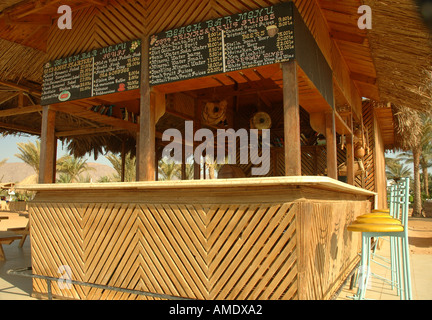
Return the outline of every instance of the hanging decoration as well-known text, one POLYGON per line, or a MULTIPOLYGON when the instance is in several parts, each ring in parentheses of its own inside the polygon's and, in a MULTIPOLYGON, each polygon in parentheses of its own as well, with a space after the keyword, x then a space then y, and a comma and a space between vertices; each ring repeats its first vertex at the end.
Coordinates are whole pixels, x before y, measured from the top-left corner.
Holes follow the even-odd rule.
POLYGON ((257 112, 251 117, 250 122, 250 128, 253 129, 263 130, 266 129, 270 129, 272 125, 272 121, 270 116, 268 113, 264 112, 257 112))
POLYGON ((221 100, 223 101, 210 101, 206 103, 203 109, 202 114, 202 118, 205 123, 209 125, 217 125, 225 123, 226 119, 226 114, 228 102, 225 100, 221 100))

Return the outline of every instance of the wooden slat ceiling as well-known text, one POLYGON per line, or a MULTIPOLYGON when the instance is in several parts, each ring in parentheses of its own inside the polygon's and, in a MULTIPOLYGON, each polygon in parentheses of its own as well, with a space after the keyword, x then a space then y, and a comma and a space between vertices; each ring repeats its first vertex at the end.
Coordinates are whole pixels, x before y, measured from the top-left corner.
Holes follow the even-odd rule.
POLYGON ((346 0, 342 1, 326 0, 319 0, 319 4, 327 21, 330 31, 330 35, 336 43, 346 62, 351 73, 351 77, 356 85, 361 95, 375 100, 379 100, 379 95, 376 83, 376 72, 374 63, 371 52, 366 30, 359 30, 357 23, 360 16, 357 12, 359 7, 363 2, 359 0, 346 0))
POLYGON ((16 4, 6 7, 0 8, 0 38, 45 52, 47 48, 47 42, 50 28, 53 24, 55 18, 60 16, 57 12, 59 5, 69 5, 73 11, 88 6, 95 4, 90 1, 74 1, 68 0, 64 1, 54 0, 49 1, 44 1, 46 4, 40 1, 14 1, 16 4))

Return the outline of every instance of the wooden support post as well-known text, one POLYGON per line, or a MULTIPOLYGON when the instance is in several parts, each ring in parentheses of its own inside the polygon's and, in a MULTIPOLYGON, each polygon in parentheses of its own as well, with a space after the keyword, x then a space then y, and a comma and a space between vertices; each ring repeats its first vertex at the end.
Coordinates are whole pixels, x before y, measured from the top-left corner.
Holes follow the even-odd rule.
POLYGON ((354 148, 353 135, 349 134, 346 138, 347 140, 346 147, 347 153, 346 152, 347 179, 347 183, 351 185, 354 185, 354 179, 355 175, 354 168, 354 148))
POLYGON ((187 180, 186 173, 186 155, 185 146, 183 146, 182 158, 181 169, 181 179, 183 180, 187 180))
POLYGON ((353 124, 353 118, 351 113, 349 120, 349 126, 351 130, 351 134, 350 134, 346 137, 347 141, 346 145, 347 151, 347 157, 346 161, 347 171, 347 183, 351 185, 355 185, 355 167, 354 169, 355 164, 354 145, 353 124))
POLYGON ((149 44, 148 37, 144 36, 142 40, 143 45, 142 66, 142 77, 140 93, 140 118, 138 139, 137 162, 137 181, 154 181, 156 168, 155 167, 155 100, 154 93, 151 92, 151 88, 149 82, 149 44))
POLYGON ((51 111, 49 106, 44 106, 42 114, 41 142, 40 158, 39 179, 39 183, 42 184, 55 183, 56 148, 55 124, 55 120, 56 112, 52 110, 51 111))
POLYGON ((338 179, 337 164, 337 147, 336 136, 335 115, 335 111, 329 112, 325 114, 326 124, 326 132, 327 154, 327 176, 334 179, 338 179))
MULTIPOLYGON (((200 100, 196 100, 195 102, 194 115, 194 137, 196 131, 201 128, 201 124, 202 106, 202 101, 200 100)), ((194 180, 200 180, 201 178, 201 163, 196 163, 194 155, 195 153, 195 143, 193 143, 193 152, 194 152, 193 156, 194 162, 193 160, 194 172, 194 180)), ((201 161, 201 156, 200 159, 201 161)))
POLYGON ((298 89, 297 74, 297 64, 295 60, 282 64, 283 80, 283 96, 284 118, 284 135, 285 157, 285 176, 301 176, 301 153, 300 130, 300 113, 298 89))
POLYGON ((125 182, 125 170, 126 156, 126 152, 125 148, 126 148, 125 144, 125 140, 123 139, 122 143, 121 158, 121 182, 125 182))
POLYGON ((23 108, 24 106, 24 96, 23 92, 20 92, 18 96, 18 108, 23 108))

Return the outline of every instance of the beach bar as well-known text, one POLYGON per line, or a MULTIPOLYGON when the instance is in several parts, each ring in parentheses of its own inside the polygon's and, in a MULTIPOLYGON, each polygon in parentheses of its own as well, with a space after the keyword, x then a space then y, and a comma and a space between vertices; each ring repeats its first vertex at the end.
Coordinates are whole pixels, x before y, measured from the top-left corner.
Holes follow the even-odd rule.
MULTIPOLYGON (((32 48, 20 52, 22 81, 2 80, 0 85, 18 92, 8 98, 0 96, 0 128, 9 134, 18 132, 41 136, 39 184, 15 187, 37 194, 29 204, 32 264, 33 274, 51 277, 64 277, 83 282, 193 299, 308 299, 332 299, 359 262, 360 236, 347 231, 347 226, 360 215, 387 206, 384 151, 395 145, 393 100, 380 97, 378 78, 385 74, 379 45, 373 53, 370 32, 358 25, 360 1, 197 1, 155 1, 96 0, 92 1, 63 1, 71 10, 71 28, 61 28, 58 1, 14 1, 0 13, 1 46, 32 48), (124 164, 126 153, 136 157, 136 181, 114 183, 56 184, 56 149, 61 141, 74 156, 100 155, 108 151, 121 154, 124 164), (158 162, 172 155, 181 164, 182 180, 159 181, 158 162), (223 153, 224 164, 215 165, 216 150, 223 153), (192 178, 186 171, 192 165, 192 178)), ((76 285, 66 286, 53 282, 52 294, 59 299, 140 299, 146 296, 76 285)), ((48 291, 46 280, 33 279, 33 296, 46 298, 48 291)))

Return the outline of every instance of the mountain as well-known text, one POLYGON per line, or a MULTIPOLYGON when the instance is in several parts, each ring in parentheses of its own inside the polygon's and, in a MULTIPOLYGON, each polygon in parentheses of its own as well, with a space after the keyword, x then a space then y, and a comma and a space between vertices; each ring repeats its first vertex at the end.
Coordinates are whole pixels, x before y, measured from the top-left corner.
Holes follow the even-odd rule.
MULTIPOLYGON (((12 182, 17 183, 22 181, 31 176, 36 174, 33 168, 28 165, 24 163, 6 163, 2 166, 0 166, 0 183, 5 183, 12 182)), ((98 181, 100 177, 106 176, 110 177, 117 172, 111 167, 103 164, 93 163, 88 163, 89 167, 94 169, 84 173, 84 177, 85 176, 89 175, 94 183, 98 181)))

